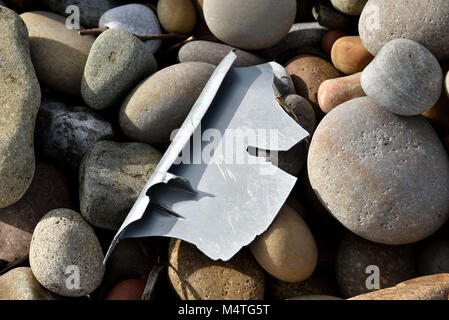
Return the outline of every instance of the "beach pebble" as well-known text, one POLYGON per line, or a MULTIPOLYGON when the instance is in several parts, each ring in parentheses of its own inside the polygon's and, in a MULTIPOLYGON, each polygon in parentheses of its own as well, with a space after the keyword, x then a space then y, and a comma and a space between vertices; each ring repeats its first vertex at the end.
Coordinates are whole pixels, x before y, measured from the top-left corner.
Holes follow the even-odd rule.
POLYGON ((234 53, 238 56, 233 65, 235 67, 246 67, 265 63, 266 61, 262 58, 252 53, 223 44, 209 41, 199 40, 189 42, 182 46, 178 53, 178 61, 183 62, 201 62, 218 65, 227 54, 234 49, 235 49, 234 53))
POLYGON ((231 0, 227 1, 215 0, 204 0, 203 9, 205 20, 209 28, 214 35, 223 42, 229 45, 245 49, 256 50, 271 47, 283 39, 288 33, 294 22, 296 14, 296 0, 285 0, 281 2, 274 0, 231 0))
POLYGON ((318 0, 316 4, 313 6, 312 13, 314 19, 322 25, 327 27, 331 29, 336 29, 344 31, 347 31, 351 29, 351 21, 350 17, 334 9, 331 4, 327 1, 322 0, 318 0))
POLYGON ((293 95, 289 95, 285 98, 285 102, 287 106, 296 116, 301 127, 311 134, 313 133, 316 127, 316 118, 314 110, 311 104, 304 98, 298 95, 294 94, 293 95))
POLYGON ((387 43, 377 54, 375 58, 365 69, 362 74, 361 82, 364 92, 381 106, 394 113, 401 115, 417 115, 426 111, 436 104, 441 95, 442 91, 443 76, 441 67, 431 52, 419 44, 413 41, 405 39, 396 39, 387 43))
POLYGON ((303 281, 312 275, 317 263, 317 247, 313 236, 310 230, 298 213, 288 206, 284 205, 269 228, 261 235, 256 238, 250 245, 251 250, 258 263, 269 273, 273 276, 283 281, 290 282, 296 282, 303 281))
POLYGON ((269 63, 272 68, 273 74, 274 74, 273 85, 275 96, 285 97, 296 93, 296 91, 291 77, 287 70, 281 65, 275 61, 269 63))
POLYGON ((41 105, 38 115, 36 126, 36 140, 39 151, 48 158, 68 166, 72 169, 77 171, 82 158, 86 152, 90 150, 97 141, 104 140, 113 139, 114 134, 112 125, 91 109, 83 106, 69 107, 62 99, 50 97, 45 97, 41 105))
POLYGON ((95 36, 82 36, 78 34, 78 30, 65 28, 65 18, 59 15, 48 12, 38 11, 23 13, 21 16, 27 27, 30 39, 30 48, 32 61, 40 82, 47 87, 66 94, 75 95, 80 95, 80 91, 81 81, 86 61, 91 47, 95 39, 95 36))
POLYGON ((30 268, 28 267, 20 267, 11 270, 0 276, 0 300, 56 300, 59 298, 41 286, 34 276, 30 268))
POLYGON ((372 61, 374 57, 368 52, 361 41, 359 36, 345 36, 338 39, 334 44, 331 51, 331 56, 332 62, 335 68, 347 75, 349 75, 363 71, 366 66, 372 61))
POLYGON ((72 14, 72 11, 66 12, 67 8, 71 5, 76 5, 79 9, 80 16, 79 16, 81 25, 85 27, 92 28, 97 27, 99 19, 104 12, 117 6, 121 4, 120 0, 53 0, 43 0, 44 4, 49 8, 49 10, 62 16, 68 16, 72 14))
POLYGON ((80 167, 80 187, 79 191, 80 199, 80 211, 84 218, 92 225, 106 229, 118 230, 141 191, 152 174, 162 156, 160 152, 148 145, 141 143, 119 143, 108 141, 98 141, 84 157, 80 167))
POLYGON ((331 55, 331 51, 334 44, 338 39, 345 36, 345 33, 339 30, 331 30, 327 32, 326 32, 321 41, 321 48, 325 54, 329 56, 331 55))
POLYGON ((108 294, 104 300, 141 300, 142 295, 144 291, 146 284, 145 280, 137 279, 129 279, 121 282, 116 285, 108 294))
POLYGON ((325 116, 316 129, 309 149, 308 162, 308 174, 311 185, 329 212, 349 230, 368 240, 379 243, 396 245, 416 242, 429 236, 445 223, 449 213, 449 159, 444 147, 430 124, 422 116, 410 117, 401 117, 385 110, 368 97, 361 97, 346 102, 335 108, 325 116))
POLYGON ((432 239, 427 241, 420 246, 417 259, 418 263, 418 268, 419 274, 423 276, 428 275, 438 274, 445 273, 449 273, 449 240, 445 239, 432 239))
POLYGON ((345 14, 357 16, 360 15, 365 5, 368 0, 331 0, 331 3, 335 9, 345 14))
POLYGON ((38 163, 36 166, 36 171, 32 182, 29 188, 21 200, 10 206, 0 210, 0 259, 4 261, 11 262, 24 257, 28 255, 29 247, 33 231, 40 219, 49 211, 60 207, 69 208, 72 206, 72 201, 71 192, 68 179, 64 175, 58 168, 51 164, 47 163, 38 163))
POLYGON ((260 300, 264 298, 265 284, 265 278, 264 273, 250 253, 244 249, 235 255, 231 260, 224 262, 220 260, 214 261, 210 259, 206 256, 193 245, 180 240, 171 239, 169 249, 169 259, 168 276, 171 285, 179 297, 184 300, 260 300))
POLYGON ((322 113, 318 106, 317 95, 319 87, 324 80, 341 77, 341 73, 335 69, 333 65, 324 59, 316 56, 308 55, 301 55, 294 58, 287 63, 286 68, 292 78, 297 94, 309 100, 318 116, 322 113))
POLYGON ((20 17, 13 11, 5 7, 0 7, 0 28, 2 35, 0 39, 0 106, 0 209, 9 206, 20 200, 30 185, 34 174, 35 164, 33 136, 36 116, 40 104, 41 94, 40 88, 30 57, 27 29, 20 17))
POLYGON ((212 74, 215 67, 210 64, 198 62, 186 62, 184 63, 176 64, 163 69, 141 82, 128 96, 122 104, 119 117, 120 127, 127 136, 137 141, 149 143, 154 146, 167 146, 170 142, 170 136, 173 130, 178 129, 182 124, 199 95, 212 74))
POLYGON ((88 295, 100 285, 104 272, 103 253, 94 231, 78 213, 68 209, 56 209, 46 214, 37 225, 34 231, 30 248, 30 265, 33 273, 40 284, 52 292, 62 296, 75 297, 88 295), (75 274, 79 275, 79 285, 73 286, 66 284, 70 282, 69 276, 75 274))
POLYGON ((374 284, 373 280, 368 279, 370 275, 374 275, 375 271, 379 271, 379 289, 391 287, 398 283, 412 278, 416 275, 415 266, 415 259, 412 247, 408 245, 404 246, 394 246, 378 244, 365 240, 351 233, 347 233, 340 242, 335 263, 335 273, 338 284, 343 297, 348 298, 375 290, 367 287, 367 284, 374 284))
POLYGON ((432 0, 428 1, 416 0, 411 0, 406 3, 402 2, 378 0, 369 0, 366 4, 360 17, 359 24, 359 34, 365 46, 371 54, 376 55, 385 44, 394 39, 403 38, 412 40, 419 43, 431 51, 439 61, 443 61, 449 58, 449 2, 445 0, 432 0))
POLYGON ((159 0, 157 4, 157 15, 162 26, 167 32, 180 33, 186 34, 191 32, 194 28, 196 24, 197 18, 196 11, 194 6, 191 0, 159 0))
POLYGON ((87 105, 95 109, 103 109, 112 106, 123 98, 141 80, 157 71, 157 63, 151 51, 146 47, 142 41, 125 30, 117 29, 109 29, 101 34, 94 43, 90 51, 86 64, 81 85, 81 93, 83 98, 87 105))
POLYGON ((332 109, 345 102, 359 97, 366 96, 361 86, 360 78, 362 73, 361 72, 348 76, 326 80, 320 86, 318 90, 318 103, 321 109, 325 113, 329 113, 332 109))
POLYGON ((433 275, 421 277, 402 282, 393 287, 357 296, 350 299, 351 300, 448 300, 449 288, 449 276, 448 272, 443 274, 433 275))
MULTIPOLYGON (((98 23, 99 27, 117 28, 125 30, 133 34, 139 35, 152 34, 161 34, 161 28, 155 12, 147 6, 136 3, 116 7, 105 12, 100 18, 98 23)), ((147 40, 145 43, 152 53, 157 52, 162 44, 162 40, 147 40)))
POLYGON ((319 49, 321 44, 321 39, 328 30, 327 28, 322 26, 317 22, 309 22, 305 23, 295 23, 284 38, 272 47, 259 51, 262 57, 269 61, 273 60, 277 60, 287 54, 290 56, 294 56, 298 54, 298 51, 305 53, 302 51, 314 50, 319 49))

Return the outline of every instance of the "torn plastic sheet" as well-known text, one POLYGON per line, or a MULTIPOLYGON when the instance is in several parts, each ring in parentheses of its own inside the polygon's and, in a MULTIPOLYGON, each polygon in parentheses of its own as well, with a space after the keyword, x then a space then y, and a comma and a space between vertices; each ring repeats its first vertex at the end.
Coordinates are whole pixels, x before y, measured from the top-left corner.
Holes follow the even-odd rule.
POLYGON ((243 68, 230 68, 237 56, 231 51, 217 67, 138 198, 113 240, 105 258, 105 264, 119 239, 155 236, 178 238, 193 244, 211 259, 228 261, 244 246, 249 244, 269 227, 293 188, 297 178, 283 171, 263 157, 253 156, 249 150, 254 148, 272 151, 286 151, 310 135, 283 111, 276 100, 273 91, 273 71, 269 64, 243 68), (211 142, 200 140, 204 133, 211 129, 220 133, 219 138, 214 136, 214 148, 210 151, 211 142), (227 144, 232 145, 235 138, 243 138, 245 145, 241 148, 224 148, 227 144), (245 134, 256 133, 257 139, 246 139, 245 134), (202 159, 203 153, 210 154, 209 162, 202 159), (179 161, 181 155, 189 155, 188 161, 179 161), (270 132, 269 137, 259 132, 270 132), (235 161, 237 152, 241 161, 235 161), (233 161, 222 161, 229 158, 233 161))

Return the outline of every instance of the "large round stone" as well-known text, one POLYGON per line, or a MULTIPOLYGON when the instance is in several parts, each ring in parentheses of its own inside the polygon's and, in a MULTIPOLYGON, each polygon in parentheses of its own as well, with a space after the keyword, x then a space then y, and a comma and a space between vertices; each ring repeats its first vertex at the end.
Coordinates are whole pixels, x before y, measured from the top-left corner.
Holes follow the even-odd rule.
POLYGON ((369 0, 366 4, 360 17, 359 24, 359 34, 366 48, 374 55, 388 42, 394 39, 403 38, 409 39, 417 42, 424 46, 432 52, 438 60, 443 61, 449 58, 449 2, 446 0, 431 0, 427 1, 417 0, 409 0, 400 2, 393 0, 369 0))
POLYGON ((362 97, 347 102, 337 107, 327 114, 316 129, 310 146, 308 160, 308 172, 311 185, 329 212, 346 227, 363 238, 379 243, 390 244, 404 244, 418 241, 435 232, 447 219, 449 211, 449 158, 442 144, 432 127, 422 116, 410 117, 399 116, 385 110, 367 97, 362 97))
POLYGON ((267 48, 276 44, 286 36, 294 21, 296 14, 296 0, 229 0, 225 1, 219 0, 205 0, 203 4, 203 10, 206 22, 212 33, 220 40, 230 45, 245 49, 250 49, 254 50, 267 48))

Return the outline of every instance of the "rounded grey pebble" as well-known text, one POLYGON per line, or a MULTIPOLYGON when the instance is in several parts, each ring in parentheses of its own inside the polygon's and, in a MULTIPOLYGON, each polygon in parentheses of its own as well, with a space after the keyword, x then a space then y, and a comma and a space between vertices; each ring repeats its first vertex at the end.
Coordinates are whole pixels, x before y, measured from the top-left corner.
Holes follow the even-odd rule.
POLYGON ((271 62, 269 63, 272 68, 274 76, 273 83, 274 92, 276 96, 285 97, 292 94, 296 94, 296 92, 291 76, 283 66, 276 62, 271 62))
POLYGON ((394 39, 403 38, 409 39, 417 42, 424 46, 432 52, 439 61, 443 61, 449 58, 449 1, 445 0, 427 0, 429 1, 415 0, 401 1, 369 0, 366 4, 361 14, 358 27, 360 36, 363 43, 369 52, 374 55, 388 42, 394 39))
POLYGON ((234 53, 238 56, 233 65, 235 67, 246 67, 265 63, 266 61, 262 58, 252 53, 223 44, 209 41, 199 40, 189 42, 182 46, 178 53, 178 62, 201 62, 218 65, 225 56, 231 51, 235 49, 234 53))
POLYGON ((87 105, 95 109, 103 109, 112 106, 126 95, 139 81, 157 71, 157 63, 151 51, 145 46, 143 42, 129 32, 119 29, 109 29, 101 34, 94 43, 89 53, 83 75, 81 86, 81 93, 83 98, 87 105))
POLYGON ((41 285, 52 292, 62 296, 71 297, 86 296, 95 290, 100 284, 104 275, 103 254, 100 244, 93 230, 79 213, 66 209, 55 209, 46 214, 37 225, 34 231, 30 247, 29 262, 34 275, 41 285), (79 286, 67 285, 70 274, 79 274, 79 286))
POLYGON ((90 150, 97 141, 102 140, 113 139, 114 135, 113 128, 111 124, 102 118, 89 108, 80 106, 74 107, 69 107, 62 101, 52 98, 45 98, 42 103, 38 114, 35 137, 38 150, 47 157, 59 163, 67 165, 74 170, 78 170, 82 158, 86 152, 90 150))
POLYGON ((423 116, 405 117, 396 115, 382 108, 368 97, 361 97, 341 104, 326 115, 316 129, 309 149, 307 167, 311 185, 318 197, 331 214, 347 228, 358 235, 373 242, 396 245, 416 242, 429 236, 442 226, 449 217, 449 161, 448 156, 439 138, 427 120, 423 116))
POLYGON ((53 12, 63 16, 68 16, 73 13, 66 13, 67 6, 73 5, 78 6, 80 13, 80 22, 82 26, 89 28, 97 27, 98 21, 102 14, 106 11, 120 5, 122 1, 118 0, 53 0, 43 0, 44 4, 53 12))
POLYGON ((285 100, 285 103, 296 116, 300 125, 308 132, 312 135, 316 127, 316 116, 314 110, 312 106, 308 100, 298 95, 294 94, 292 95, 288 95, 285 100))
POLYGON ((449 240, 443 239, 432 239, 422 244, 418 252, 418 270, 420 275, 423 276, 445 273, 449 273, 449 240))
POLYGON ((80 185, 80 212, 89 223, 98 227, 113 230, 118 230, 148 180, 162 157, 160 152, 148 145, 141 143, 117 143, 109 141, 99 141, 94 146, 85 156, 81 164, 79 177, 80 185))
POLYGON ((361 82, 362 88, 364 92, 381 106, 394 113, 408 116, 421 114, 429 109, 436 104, 441 95, 442 90, 443 76, 441 68, 438 62, 431 52, 421 45, 411 40, 403 39, 396 39, 387 43, 378 53, 372 62, 362 71, 361 82))
POLYGON ((331 3, 335 9, 345 14, 358 16, 359 15, 360 15, 365 5, 368 0, 331 0, 331 3))
MULTIPOLYGON (((161 34, 162 32, 156 13, 151 9, 145 5, 134 3, 136 4, 129 4, 113 8, 105 12, 100 18, 98 25, 100 27, 119 28, 127 31, 133 34, 141 35, 148 34, 161 34)), ((157 52, 162 44, 162 40, 147 40, 145 43, 152 53, 157 52)))
POLYGON ((412 245, 395 246, 379 244, 374 243, 361 238, 351 233, 347 233, 342 239, 338 247, 335 265, 335 273, 338 284, 343 297, 348 298, 375 290, 375 288, 368 288, 367 284, 375 284, 375 277, 368 278, 379 270, 379 289, 383 289, 392 287, 399 283, 410 279, 416 276, 415 263, 415 258, 412 245))

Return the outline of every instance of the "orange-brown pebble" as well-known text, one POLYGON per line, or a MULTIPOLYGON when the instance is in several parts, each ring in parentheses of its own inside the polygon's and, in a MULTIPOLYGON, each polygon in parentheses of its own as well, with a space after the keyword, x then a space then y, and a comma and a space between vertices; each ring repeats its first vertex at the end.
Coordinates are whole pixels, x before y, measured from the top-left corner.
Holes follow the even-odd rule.
POLYGON ((335 68, 348 75, 363 71, 364 68, 373 60, 374 56, 370 54, 363 44, 359 36, 346 36, 340 38, 336 41, 332 47, 331 54, 332 63, 334 64, 335 68))
POLYGON ((145 280, 137 279, 129 279, 123 281, 119 283, 114 287, 111 290, 106 296, 105 300, 140 300, 145 288, 146 284, 145 280))
POLYGON ((339 30, 329 30, 323 37, 321 43, 321 47, 323 51, 325 54, 330 56, 332 47, 337 40, 342 37, 345 36, 345 33, 339 30))
POLYGON ((292 78, 297 94, 309 100, 314 108, 315 112, 319 118, 323 115, 318 105, 317 96, 318 89, 322 82, 329 79, 341 77, 342 75, 333 65, 324 59, 313 55, 301 55, 294 58, 287 63, 286 68, 292 78))
POLYGON ((318 102, 321 109, 324 113, 327 113, 337 106, 347 101, 351 100, 355 98, 361 97, 366 95, 363 90, 361 86, 360 79, 362 73, 361 72, 348 76, 326 80, 320 86, 318 90, 318 102))

